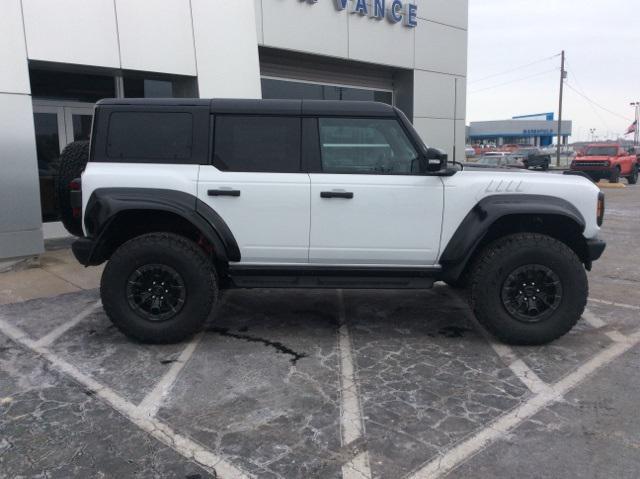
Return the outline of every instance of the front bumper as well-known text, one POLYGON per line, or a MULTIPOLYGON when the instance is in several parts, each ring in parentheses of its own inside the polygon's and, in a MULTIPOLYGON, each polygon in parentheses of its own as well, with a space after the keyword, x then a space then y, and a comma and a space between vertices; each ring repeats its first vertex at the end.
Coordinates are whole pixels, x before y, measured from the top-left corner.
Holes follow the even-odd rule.
POLYGON ((586 240, 587 251, 588 261, 590 263, 599 259, 602 255, 606 247, 606 242, 599 239, 590 239, 586 240))

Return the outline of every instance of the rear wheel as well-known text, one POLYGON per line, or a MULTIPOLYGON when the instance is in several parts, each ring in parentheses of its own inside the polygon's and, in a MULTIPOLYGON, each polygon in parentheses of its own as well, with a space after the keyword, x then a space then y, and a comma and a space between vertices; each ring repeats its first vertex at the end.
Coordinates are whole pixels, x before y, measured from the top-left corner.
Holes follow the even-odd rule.
POLYGON ((549 161, 545 161, 542 166, 542 170, 544 171, 548 171, 550 167, 550 163, 549 161))
POLYGON ((620 167, 616 167, 612 170, 611 175, 609 181, 611 183, 618 183, 620 179, 620 176, 621 172, 620 167))
POLYGON ((631 185, 635 185, 637 183, 638 179, 638 167, 637 165, 633 167, 631 174, 627 179, 629 184, 631 185))
POLYGON ((89 141, 78 141, 69 144, 63 151, 60 157, 60 165, 55 186, 57 202, 59 207, 61 220, 65 228, 71 235, 78 236, 83 236, 82 221, 80 216, 75 216, 71 204, 71 182, 80 177, 86 166, 89 154, 89 141))
POLYGON ((492 243, 480 254, 472 269, 471 300, 476 317, 490 332, 506 343, 524 345, 537 345, 551 342, 571 330, 583 313, 588 295, 588 283, 584 268, 576 254, 565 244, 555 239, 541 234, 525 233, 505 237, 492 243))
POLYGON ((205 322, 217 298, 218 290, 213 264, 203 251, 193 242, 183 237, 168 233, 153 233, 137 237, 127 242, 116 251, 104 270, 101 283, 101 296, 105 311, 116 327, 126 335, 140 341, 150 343, 175 343, 187 338, 200 330, 205 322))

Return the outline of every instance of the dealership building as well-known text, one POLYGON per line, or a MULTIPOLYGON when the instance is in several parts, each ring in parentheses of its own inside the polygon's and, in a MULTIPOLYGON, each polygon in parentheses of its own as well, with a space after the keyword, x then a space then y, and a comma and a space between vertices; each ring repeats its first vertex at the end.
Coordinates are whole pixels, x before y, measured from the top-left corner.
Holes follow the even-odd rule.
MULTIPOLYGON (((471 122, 467 132, 467 144, 493 144, 499 146, 507 144, 529 145, 540 147, 545 147, 557 142, 558 134, 558 123, 554 118, 554 113, 544 113, 531 115, 517 116, 507 120, 471 122)), ((561 144, 568 145, 569 138, 572 134, 572 121, 563 120, 561 124, 561 144)))
POLYGON ((54 190, 60 153, 68 143, 89 138, 94 103, 101 98, 158 97, 244 98, 297 98, 380 101, 395 105, 406 113, 428 145, 441 148, 462 161, 464 155, 468 0, 3 0, 0 4, 0 160, 2 171, 0 178, 0 260, 41 254, 45 239, 64 236, 54 190))

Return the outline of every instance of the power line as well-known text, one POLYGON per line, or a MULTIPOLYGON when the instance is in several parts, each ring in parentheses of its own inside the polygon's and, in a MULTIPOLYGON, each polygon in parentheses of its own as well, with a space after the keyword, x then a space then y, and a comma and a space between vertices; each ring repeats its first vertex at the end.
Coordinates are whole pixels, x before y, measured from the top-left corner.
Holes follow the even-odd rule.
POLYGON ((523 77, 506 82, 492 86, 469 92, 471 94, 477 93, 497 88, 514 83, 526 80, 532 78, 537 77, 558 71, 558 67, 531 75, 523 77))
POLYGON ((501 72, 497 73, 469 82, 469 84, 472 84, 480 82, 496 77, 501 76, 517 71, 527 68, 531 66, 557 58, 561 54, 557 54, 550 57, 548 57, 517 67, 501 72))
POLYGON ((583 98, 590 103, 596 106, 602 110, 610 114, 627 121, 633 121, 628 117, 626 117, 604 107, 590 98, 585 94, 581 92, 566 81, 566 86, 572 90, 583 98))
MULTIPOLYGON (((597 117, 598 117, 607 130, 610 130, 608 123, 592 103, 588 102, 589 106, 597 117)), ((579 82, 575 73, 575 70, 573 70, 571 64, 567 61, 568 66, 573 75, 574 80, 576 83, 577 87, 579 87, 582 92, 584 92, 584 88, 583 88, 581 83, 579 82)))

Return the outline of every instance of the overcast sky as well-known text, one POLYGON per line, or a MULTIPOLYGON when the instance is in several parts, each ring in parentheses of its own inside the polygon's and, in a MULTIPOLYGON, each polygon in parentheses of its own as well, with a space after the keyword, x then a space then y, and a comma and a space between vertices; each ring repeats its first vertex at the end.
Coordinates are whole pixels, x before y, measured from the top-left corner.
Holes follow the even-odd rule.
POLYGON ((567 57, 568 84, 602 106, 621 116, 616 116, 593 105, 569 88, 565 88, 564 117, 573 121, 573 141, 590 139, 589 128, 596 128, 599 136, 614 137, 625 132, 633 119, 634 113, 629 103, 640 99, 640 0, 469 0, 469 56, 467 121, 492 120, 509 118, 513 116, 554 111, 557 116, 560 56, 544 61, 565 49, 567 57), (539 60, 543 61, 504 75, 492 76, 539 60))

